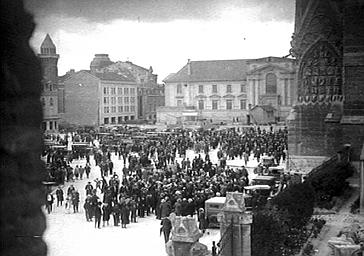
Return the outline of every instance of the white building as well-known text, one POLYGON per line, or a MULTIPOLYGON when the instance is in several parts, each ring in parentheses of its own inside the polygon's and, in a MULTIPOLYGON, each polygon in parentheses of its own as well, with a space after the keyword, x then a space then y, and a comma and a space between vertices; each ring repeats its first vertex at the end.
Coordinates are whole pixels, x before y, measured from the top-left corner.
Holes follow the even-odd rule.
POLYGON ((257 59, 226 60, 204 61, 190 61, 180 70, 164 79, 165 85, 165 107, 158 108, 157 113, 157 122, 164 124, 180 124, 219 123, 223 122, 228 123, 242 123, 255 122, 255 118, 249 110, 258 105, 269 105, 276 109, 275 120, 282 120, 286 118, 291 107, 295 99, 296 91, 294 87, 294 78, 296 70, 294 59, 271 57, 257 59))

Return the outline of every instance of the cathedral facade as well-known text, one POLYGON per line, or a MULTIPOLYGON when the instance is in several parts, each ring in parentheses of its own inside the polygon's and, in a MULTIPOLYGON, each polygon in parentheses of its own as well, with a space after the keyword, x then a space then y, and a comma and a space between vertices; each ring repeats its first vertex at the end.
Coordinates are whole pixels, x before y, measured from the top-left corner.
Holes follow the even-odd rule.
MULTIPOLYGON (((289 118, 289 155, 296 166, 300 166, 300 157, 307 160, 313 156, 318 157, 329 157, 335 155, 343 145, 350 146, 352 150, 352 160, 359 160, 360 154, 364 139, 364 20, 363 12, 364 8, 364 1, 304 0, 296 0, 295 30, 291 43, 291 54, 298 60, 297 82, 297 102, 289 118)), ((306 160, 305 165, 309 167, 306 160)))

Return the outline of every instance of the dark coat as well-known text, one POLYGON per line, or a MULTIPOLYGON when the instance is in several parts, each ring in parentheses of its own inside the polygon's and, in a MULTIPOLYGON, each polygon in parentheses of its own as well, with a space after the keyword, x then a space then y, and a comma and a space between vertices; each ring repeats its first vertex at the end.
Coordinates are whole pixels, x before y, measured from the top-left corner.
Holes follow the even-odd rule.
POLYGON ((102 213, 101 206, 99 205, 97 205, 95 209, 95 218, 98 219, 100 218, 101 220, 102 213))
POLYGON ((162 218, 167 217, 168 217, 171 211, 171 207, 169 203, 170 202, 163 202, 165 203, 161 203, 160 207, 161 211, 161 216, 162 218))
POLYGON ((124 203, 122 206, 121 204, 120 214, 121 212, 121 220, 122 224, 129 224, 129 218, 130 212, 128 208, 124 203))
POLYGON ((162 228, 161 226, 160 231, 160 235, 162 232, 167 233, 168 233, 168 235, 172 228, 172 225, 171 221, 167 218, 163 218, 161 221, 162 228))
POLYGON ((62 189, 58 188, 56 191, 57 200, 59 201, 63 201, 64 199, 64 193, 62 189))

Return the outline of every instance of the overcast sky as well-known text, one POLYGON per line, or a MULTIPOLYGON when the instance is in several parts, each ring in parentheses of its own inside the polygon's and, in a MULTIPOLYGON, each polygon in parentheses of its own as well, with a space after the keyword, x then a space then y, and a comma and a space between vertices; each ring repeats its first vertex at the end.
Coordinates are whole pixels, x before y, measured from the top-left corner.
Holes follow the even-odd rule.
POLYGON ((46 34, 50 34, 60 55, 58 68, 60 76, 70 69, 89 69, 89 65, 95 53, 108 53, 112 61, 124 61, 129 60, 138 65, 146 67, 152 66, 160 81, 170 73, 176 72, 186 63, 187 59, 198 60, 256 58, 268 56, 276 56, 280 57, 288 54, 294 21, 294 0, 101 0, 25 0, 26 6, 34 16, 37 26, 31 42, 35 51, 39 52, 40 45, 46 34))

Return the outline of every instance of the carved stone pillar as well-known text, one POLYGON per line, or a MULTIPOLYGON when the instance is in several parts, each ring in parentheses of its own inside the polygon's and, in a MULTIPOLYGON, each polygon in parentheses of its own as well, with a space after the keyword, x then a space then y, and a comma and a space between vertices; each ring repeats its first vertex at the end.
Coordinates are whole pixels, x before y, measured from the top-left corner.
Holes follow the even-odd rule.
POLYGON ((243 194, 236 192, 228 192, 226 196, 226 201, 222 211, 218 216, 218 219, 220 223, 221 240, 220 243, 220 250, 223 250, 221 255, 228 256, 251 256, 251 231, 252 215, 250 212, 246 212, 243 194))
POLYGON ((205 256, 209 254, 207 246, 198 242, 199 238, 203 235, 201 231, 198 228, 196 220, 192 217, 186 217, 170 215, 172 216, 170 217, 172 224, 172 236, 171 240, 167 243, 166 248, 168 256, 205 256))
POLYGON ((360 183, 359 181, 360 185, 360 206, 359 204, 360 210, 360 214, 363 215, 364 215, 364 145, 363 143, 360 159, 360 183))

